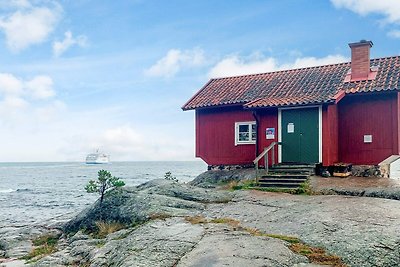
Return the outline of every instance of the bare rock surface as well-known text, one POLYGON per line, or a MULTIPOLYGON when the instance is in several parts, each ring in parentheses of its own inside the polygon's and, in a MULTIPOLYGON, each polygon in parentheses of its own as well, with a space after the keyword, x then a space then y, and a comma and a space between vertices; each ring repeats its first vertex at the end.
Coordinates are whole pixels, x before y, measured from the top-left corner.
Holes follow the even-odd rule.
POLYGON ((391 199, 400 200, 400 179, 393 179, 377 177, 353 177, 339 178, 335 177, 323 178, 315 176, 309 180, 314 193, 326 195, 344 195, 353 196, 370 197, 391 199))
MULTIPOLYGON (((304 196, 254 191, 240 191, 230 192, 213 189, 205 189, 163 180, 155 180, 137 187, 126 188, 108 195, 101 209, 99 202, 62 225, 55 223, 53 228, 27 229, 19 241, 5 238, 10 231, 0 231, 0 238, 3 242, 4 251, 8 256, 13 251, 18 251, 22 241, 31 242, 25 236, 32 236, 55 229, 62 229, 64 233, 57 246, 58 251, 35 262, 33 266, 161 266, 296 266, 320 266, 310 263, 306 257, 296 254, 289 249, 289 243, 280 239, 257 235, 243 229, 257 229, 264 233, 297 237, 308 245, 325 248, 327 252, 340 256, 348 266, 400 266, 400 201, 374 198, 363 198, 347 196, 304 196), (113 233, 104 238, 98 238, 83 231, 94 227, 94 222, 100 219, 105 221, 126 223, 127 228, 113 233), (231 218, 241 223, 242 228, 236 228, 226 223, 211 222, 211 219, 231 218), (190 221, 188 217, 201 216, 208 219, 207 223, 190 221)), ((28 251, 29 243, 23 251, 28 251)))
POLYGON ((395 200, 338 196, 303 196, 253 191, 239 191, 233 201, 224 205, 210 205, 206 215, 212 217, 228 217, 241 221, 243 225, 259 229, 264 232, 298 237, 307 244, 318 247, 323 247, 329 252, 338 255, 350 266, 400 266, 400 202, 395 200))
POLYGON ((120 222, 126 224, 135 224, 144 222, 155 215, 166 214, 176 216, 192 215, 205 208, 207 203, 218 202, 227 202, 232 198, 230 193, 201 188, 169 181, 162 179, 151 181, 136 187, 129 187, 111 192, 112 196, 106 197, 102 205, 97 201, 94 205, 80 213, 78 216, 67 223, 63 229, 67 232, 75 232, 82 228, 89 229, 94 228, 94 222, 99 220, 113 222, 120 222))
POLYGON ((244 169, 228 170, 210 170, 203 173, 196 177, 190 184, 200 187, 209 188, 214 188, 220 184, 229 183, 227 182, 233 181, 240 182, 238 181, 252 180, 255 176, 255 172, 254 168, 242 168, 244 169))
POLYGON ((179 262, 178 267, 184 267, 188 266, 193 267, 220 266, 283 266, 293 266, 302 263, 307 267, 308 261, 306 257, 295 254, 287 247, 287 243, 281 240, 267 237, 253 236, 248 233, 241 231, 232 231, 227 227, 213 224, 209 224, 206 229, 206 233, 202 239, 196 244, 195 248, 184 256, 179 262))

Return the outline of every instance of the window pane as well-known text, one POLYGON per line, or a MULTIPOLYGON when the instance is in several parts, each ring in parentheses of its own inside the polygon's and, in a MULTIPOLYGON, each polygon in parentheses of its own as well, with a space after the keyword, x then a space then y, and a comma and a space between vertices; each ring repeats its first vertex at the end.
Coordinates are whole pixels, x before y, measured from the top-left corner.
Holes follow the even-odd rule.
POLYGON ((249 131, 249 125, 239 125, 239 132, 238 141, 247 141, 251 140, 248 138, 250 138, 249 131))
POLYGON ((239 133, 239 141, 249 141, 249 133, 239 133))
POLYGON ((239 132, 249 132, 249 125, 239 125, 239 132))

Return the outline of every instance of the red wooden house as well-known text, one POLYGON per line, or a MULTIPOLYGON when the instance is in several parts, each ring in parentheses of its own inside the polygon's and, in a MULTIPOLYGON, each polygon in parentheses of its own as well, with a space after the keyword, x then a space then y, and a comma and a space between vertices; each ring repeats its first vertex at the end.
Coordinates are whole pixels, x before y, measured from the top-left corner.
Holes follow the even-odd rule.
POLYGON ((321 163, 324 167, 339 162, 345 162, 360 165, 375 165, 391 155, 399 155, 400 149, 399 131, 400 123, 400 56, 370 59, 370 49, 373 45, 371 41, 362 41, 349 44, 351 51, 351 62, 249 75, 212 79, 181 108, 185 110, 196 110, 196 156, 201 158, 209 165, 251 165, 256 156, 273 142, 282 142, 275 156, 276 162, 321 163))

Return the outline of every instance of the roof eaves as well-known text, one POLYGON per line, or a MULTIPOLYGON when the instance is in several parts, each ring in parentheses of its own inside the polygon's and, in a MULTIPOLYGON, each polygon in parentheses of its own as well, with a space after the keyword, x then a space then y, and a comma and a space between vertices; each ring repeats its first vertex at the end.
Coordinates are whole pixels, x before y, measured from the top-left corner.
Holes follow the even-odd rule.
POLYGON ((187 107, 190 102, 196 97, 214 80, 216 80, 212 78, 212 79, 209 80, 201 89, 188 100, 181 108, 183 111, 192 110, 196 108, 192 106, 191 107, 187 107))

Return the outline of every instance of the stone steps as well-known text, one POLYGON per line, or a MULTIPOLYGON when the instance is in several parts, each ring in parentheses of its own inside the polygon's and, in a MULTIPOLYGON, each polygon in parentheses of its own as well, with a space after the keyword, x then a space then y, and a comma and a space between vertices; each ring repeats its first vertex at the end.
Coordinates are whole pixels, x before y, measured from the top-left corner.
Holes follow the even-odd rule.
POLYGON ((305 182, 309 177, 315 173, 315 165, 295 164, 280 164, 269 168, 269 173, 261 176, 258 180, 257 188, 269 188, 290 189, 294 189, 299 188, 301 184, 305 182))

